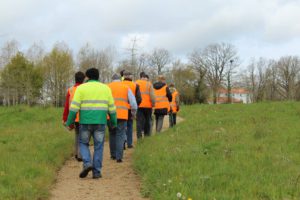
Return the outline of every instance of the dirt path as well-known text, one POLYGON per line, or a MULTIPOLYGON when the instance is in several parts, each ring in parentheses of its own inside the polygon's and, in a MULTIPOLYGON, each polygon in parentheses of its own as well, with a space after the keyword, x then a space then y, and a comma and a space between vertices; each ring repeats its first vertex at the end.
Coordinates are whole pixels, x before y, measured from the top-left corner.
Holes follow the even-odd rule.
MULTIPOLYGON (((79 178, 79 174, 82 169, 82 164, 73 159, 68 160, 59 172, 58 171, 57 181, 52 190, 50 200, 81 200, 85 199, 94 200, 132 200, 145 200, 140 193, 140 181, 138 175, 134 171, 132 165, 132 156, 134 149, 127 149, 124 153, 123 163, 117 163, 110 159, 109 147, 109 143, 105 140, 102 172, 103 178, 96 180, 92 179, 92 173, 89 174, 87 178, 81 179, 79 178)), ((164 123, 164 128, 167 128, 169 124, 168 119, 166 115, 164 123)), ((133 135, 136 142, 136 134, 133 135)), ((181 119, 177 120, 181 122, 181 119)))

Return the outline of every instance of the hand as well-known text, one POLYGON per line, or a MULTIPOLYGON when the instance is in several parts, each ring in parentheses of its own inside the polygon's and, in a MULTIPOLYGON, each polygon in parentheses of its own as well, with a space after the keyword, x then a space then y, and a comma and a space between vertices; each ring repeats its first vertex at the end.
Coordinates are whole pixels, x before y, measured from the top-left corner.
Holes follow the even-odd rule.
POLYGON ((62 124, 65 126, 66 125, 66 121, 62 120, 62 124))
POLYGON ((69 125, 71 126, 66 126, 66 128, 70 131, 74 129, 75 128, 74 124, 69 125))
POLYGON ((177 106, 177 113, 180 109, 179 106, 177 106))

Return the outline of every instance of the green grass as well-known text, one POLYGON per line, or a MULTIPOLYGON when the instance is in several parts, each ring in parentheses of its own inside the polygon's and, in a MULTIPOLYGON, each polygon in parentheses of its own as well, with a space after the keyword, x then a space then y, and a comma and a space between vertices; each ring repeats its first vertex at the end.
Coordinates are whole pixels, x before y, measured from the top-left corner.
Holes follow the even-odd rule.
POLYGON ((49 190, 55 179, 56 172, 59 168, 70 155, 72 151, 72 142, 73 134, 68 133, 61 125, 61 121, 62 109, 34 107, 32 108, 22 106, 8 108, 0 107, 0 195, 0 199, 46 199, 49 195, 49 190))
POLYGON ((180 114, 185 120, 174 129, 170 129, 162 134, 148 138, 138 144, 134 154, 134 166, 142 178, 142 193, 152 199, 177 199, 176 195, 179 191, 186 197, 195 200, 230 200, 247 199, 251 200, 300 199, 300 103, 286 102, 288 103, 266 103, 246 105, 202 105, 184 106, 180 114))

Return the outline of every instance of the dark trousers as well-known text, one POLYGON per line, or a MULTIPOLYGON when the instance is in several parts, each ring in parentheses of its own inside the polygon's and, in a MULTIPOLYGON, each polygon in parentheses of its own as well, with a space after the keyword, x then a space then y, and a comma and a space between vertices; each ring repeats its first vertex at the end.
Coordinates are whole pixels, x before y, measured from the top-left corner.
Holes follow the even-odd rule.
POLYGON ((109 135, 109 140, 111 157, 113 157, 117 159, 118 160, 123 159, 123 147, 126 137, 126 133, 127 121, 125 120, 118 120, 117 127, 113 129, 110 126, 109 130, 110 134, 109 135))
POLYGON ((161 132, 163 126, 164 116, 165 115, 155 114, 156 122, 156 131, 157 133, 161 132))
POLYGON ((79 123, 77 122, 75 122, 75 136, 74 149, 74 153, 75 157, 80 158, 81 158, 80 150, 79 145, 79 123))
POLYGON ((176 113, 170 113, 169 116, 169 127, 172 127, 176 125, 176 113))
POLYGON ((151 119, 152 112, 152 108, 138 108, 137 115, 137 139, 142 138, 142 132, 144 132, 144 136, 150 136, 151 134, 152 118, 151 119))

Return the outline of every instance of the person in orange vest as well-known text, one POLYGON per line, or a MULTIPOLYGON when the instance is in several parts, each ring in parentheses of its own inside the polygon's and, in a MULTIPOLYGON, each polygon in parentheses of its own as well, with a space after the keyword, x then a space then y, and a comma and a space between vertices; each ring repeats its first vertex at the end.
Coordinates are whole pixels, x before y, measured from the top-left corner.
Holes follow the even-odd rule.
MULTIPOLYGON (((66 97, 63 115, 63 124, 64 126, 66 122, 68 117, 69 111, 70 106, 74 96, 76 90, 78 86, 82 84, 84 82, 85 76, 83 72, 79 71, 80 72, 75 73, 75 85, 74 85, 68 89, 66 97)), ((79 114, 77 114, 74 125, 75 134, 74 153, 75 157, 79 162, 82 161, 82 157, 80 153, 79 146, 79 114)))
POLYGON ((126 137, 126 130, 128 118, 129 105, 130 103, 131 110, 131 114, 135 117, 137 109, 137 104, 134 96, 130 88, 126 85, 121 82, 120 78, 121 78, 118 74, 114 74, 112 78, 113 81, 107 85, 110 87, 114 99, 117 112, 117 127, 113 129, 111 127, 109 130, 110 134, 109 135, 109 140, 111 157, 112 159, 116 159, 118 163, 122 162, 123 156, 123 148, 126 137))
POLYGON ((172 94, 172 102, 170 104, 171 109, 169 115, 169 127, 172 127, 176 125, 176 117, 177 113, 179 110, 179 102, 180 104, 179 94, 175 87, 175 86, 172 82, 169 86, 171 94, 172 94))
MULTIPOLYGON (((124 71, 123 73, 124 81, 123 79, 123 84, 127 85, 131 90, 133 94, 135 97, 137 105, 139 106, 142 100, 140 89, 139 85, 138 85, 132 81, 133 77, 131 72, 127 71, 124 71)), ((129 106, 129 110, 128 114, 129 114, 127 123, 126 136, 127 147, 129 148, 133 148, 133 117, 131 114, 131 109, 129 106)), ((124 143, 124 145, 124 150, 126 147, 124 143)))
POLYGON ((155 104, 155 99, 154 90, 151 82, 147 81, 149 77, 144 73, 146 72, 141 72, 140 75, 140 80, 136 81, 137 85, 139 85, 142 97, 142 101, 140 105, 139 106, 137 113, 137 121, 136 125, 137 129, 137 138, 139 139, 143 137, 142 132, 144 133, 144 136, 150 136, 151 134, 152 120, 152 108, 154 108, 155 104))
POLYGON ((161 132, 163 125, 164 116, 167 115, 170 110, 170 103, 172 100, 172 95, 168 86, 167 86, 165 77, 163 75, 159 75, 158 78, 158 82, 157 82, 153 84, 155 96, 155 110, 154 112, 156 120, 156 131, 157 133, 161 132))

